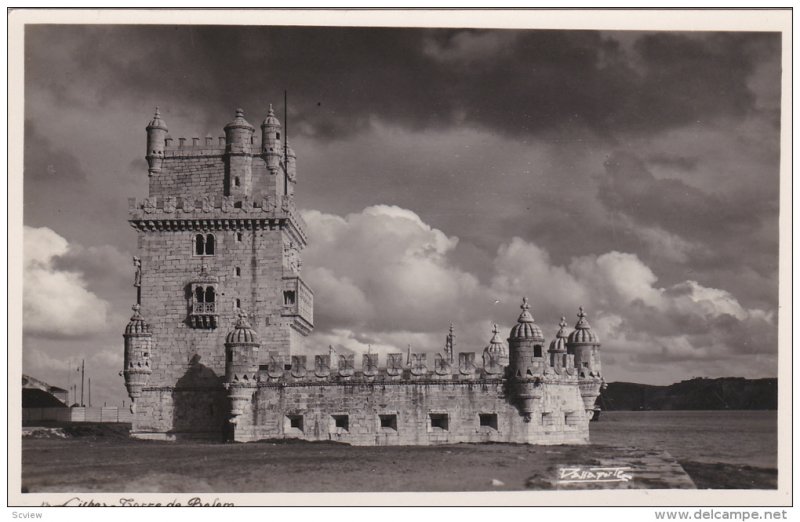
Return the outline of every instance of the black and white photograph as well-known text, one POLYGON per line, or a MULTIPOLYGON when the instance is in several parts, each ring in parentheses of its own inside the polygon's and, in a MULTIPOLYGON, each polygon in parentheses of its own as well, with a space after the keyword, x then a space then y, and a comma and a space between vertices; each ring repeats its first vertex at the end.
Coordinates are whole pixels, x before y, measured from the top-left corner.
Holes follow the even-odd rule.
POLYGON ((11 44, 9 116, 10 250, 11 318, 9 333, 9 505, 25 506, 191 505, 526 505, 785 506, 791 504, 791 113, 791 11, 515 10, 425 10, 17 11, 9 14, 11 44))

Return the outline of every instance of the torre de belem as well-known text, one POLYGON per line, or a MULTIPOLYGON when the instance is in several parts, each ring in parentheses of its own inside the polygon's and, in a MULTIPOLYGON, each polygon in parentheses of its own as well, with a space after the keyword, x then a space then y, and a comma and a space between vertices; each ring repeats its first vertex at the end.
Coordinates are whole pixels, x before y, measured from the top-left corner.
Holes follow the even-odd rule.
POLYGON ((600 343, 581 308, 572 332, 563 318, 549 347, 524 298, 520 316, 505 341, 495 325, 483 353, 458 352, 452 325, 441 353, 390 353, 384 361, 376 354, 337 354, 332 350, 312 357, 305 355, 304 339, 313 331, 314 294, 301 276, 301 256, 308 239, 305 224, 295 205, 296 157, 271 106, 258 136, 241 109, 224 128, 224 137, 171 138, 158 110, 146 128, 149 195, 143 201, 129 200, 129 222, 139 235, 135 262, 136 304, 124 334, 124 379, 131 401, 133 437, 151 439, 199 438, 238 441, 277 439, 333 440, 356 445, 424 445, 469 442, 504 442, 538 444, 583 444, 589 442, 589 425, 603 381, 599 356, 600 343))

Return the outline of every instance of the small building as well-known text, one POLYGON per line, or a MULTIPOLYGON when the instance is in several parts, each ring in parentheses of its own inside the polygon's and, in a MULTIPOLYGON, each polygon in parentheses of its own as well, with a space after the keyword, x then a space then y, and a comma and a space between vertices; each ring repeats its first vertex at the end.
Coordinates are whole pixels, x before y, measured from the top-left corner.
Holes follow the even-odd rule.
POLYGON ((33 377, 23 374, 22 377, 22 408, 29 408, 62 407, 67 407, 67 390, 49 384, 33 377))

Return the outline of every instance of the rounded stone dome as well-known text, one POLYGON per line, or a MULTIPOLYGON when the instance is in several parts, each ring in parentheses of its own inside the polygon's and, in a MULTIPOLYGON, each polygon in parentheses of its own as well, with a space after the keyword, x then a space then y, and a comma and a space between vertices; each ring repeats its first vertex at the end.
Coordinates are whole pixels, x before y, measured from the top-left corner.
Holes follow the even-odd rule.
POLYGON ((488 346, 483 351, 497 357, 503 357, 507 356, 508 352, 505 342, 501 338, 499 334, 499 330, 497 324, 493 324, 493 336, 488 346))
POLYGON ((225 126, 225 129, 240 128, 246 129, 254 132, 254 128, 244 117, 244 111, 240 108, 236 108, 236 117, 230 122, 225 126))
POLYGON ((555 339, 551 342, 549 352, 567 352, 567 341, 569 334, 567 328, 566 318, 562 316, 559 324, 560 328, 557 333, 555 339))
POLYGON ((568 341, 569 344, 599 344, 599 340, 596 334, 592 331, 587 319, 587 316, 581 306, 578 315, 579 319, 573 332, 569 334, 568 341))
POLYGON ((518 322, 512 329, 510 335, 510 339, 521 339, 544 342, 544 337, 541 328, 535 324, 533 316, 529 311, 530 306, 529 306, 527 298, 525 297, 521 306, 522 312, 518 318, 518 322))
POLYGON ((153 119, 149 123, 146 130, 155 129, 162 129, 166 132, 168 130, 165 122, 161 118, 160 112, 158 107, 155 107, 155 113, 153 119))
POLYGON ((251 327, 247 320, 247 314, 243 311, 239 313, 239 317, 233 329, 226 335, 226 344, 259 344, 258 338, 256 332, 251 327))
POLYGON ((281 123, 279 119, 275 116, 275 113, 272 104, 270 104, 268 114, 264 121, 263 120, 262 126, 273 126, 280 127, 281 123))
POLYGON ((144 335, 150 335, 151 333, 149 324, 144 319, 140 313, 140 304, 135 304, 132 308, 134 312, 130 320, 125 329, 125 335, 139 336, 144 335))

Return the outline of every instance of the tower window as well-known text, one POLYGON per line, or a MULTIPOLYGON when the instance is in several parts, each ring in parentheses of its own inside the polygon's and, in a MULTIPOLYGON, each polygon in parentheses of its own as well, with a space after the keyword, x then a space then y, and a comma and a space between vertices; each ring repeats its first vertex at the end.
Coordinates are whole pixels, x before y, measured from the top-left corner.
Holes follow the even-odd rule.
POLYGON ((197 285, 193 287, 192 296, 192 307, 190 319, 192 327, 197 328, 216 328, 216 290, 214 286, 205 286, 197 285))
POLYGON ((534 357, 542 357, 542 346, 540 345, 535 345, 534 348, 534 357))
POLYGON ((479 414, 479 423, 480 427, 490 428, 496 431, 498 430, 498 418, 497 414, 491 413, 485 413, 479 414))
POLYGON ((239 187, 240 185, 240 179, 239 177, 235 177, 234 182, 235 186, 239 187))
POLYGON ((241 276, 241 268, 239 267, 235 267, 235 276, 237 277, 241 276))
POLYGON ((449 419, 448 414, 444 413, 429 413, 430 422, 430 426, 432 431, 448 431, 449 427, 449 419))
POLYGON ((203 256, 204 255, 215 255, 215 238, 213 234, 208 234, 204 236, 203 234, 196 234, 194 243, 195 249, 195 255, 203 256))
POLYGON ((384 429, 397 431, 397 414, 379 414, 380 428, 384 429))
POLYGON ((286 418, 286 422, 287 426, 290 430, 296 430, 303 431, 303 415, 288 415, 286 418))
POLYGON ((240 299, 237 298, 235 301, 235 307, 238 309, 242 308, 241 307, 241 303, 240 299))
POLYGON ((237 241, 240 242, 243 240, 243 234, 241 232, 237 232, 236 237, 237 241))
POLYGON ((284 305, 286 306, 290 306, 295 304, 295 292, 291 290, 286 290, 288 291, 284 291, 284 305))
POLYGON ((331 415, 334 423, 334 427, 338 430, 349 431, 349 415, 331 415))
POLYGON ((276 135, 276 139, 279 140, 281 139, 280 132, 277 132, 276 135))

